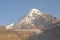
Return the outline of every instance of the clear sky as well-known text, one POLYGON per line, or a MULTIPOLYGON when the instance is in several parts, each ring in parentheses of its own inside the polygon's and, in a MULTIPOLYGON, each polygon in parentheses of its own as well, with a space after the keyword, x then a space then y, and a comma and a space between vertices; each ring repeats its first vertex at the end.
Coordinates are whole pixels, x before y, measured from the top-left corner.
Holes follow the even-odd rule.
POLYGON ((59 18, 60 18, 60 0, 0 0, 0 23, 1 25, 5 25, 5 26, 18 20, 18 18, 24 15, 32 8, 36 8, 40 10, 45 13, 48 13, 59 18))

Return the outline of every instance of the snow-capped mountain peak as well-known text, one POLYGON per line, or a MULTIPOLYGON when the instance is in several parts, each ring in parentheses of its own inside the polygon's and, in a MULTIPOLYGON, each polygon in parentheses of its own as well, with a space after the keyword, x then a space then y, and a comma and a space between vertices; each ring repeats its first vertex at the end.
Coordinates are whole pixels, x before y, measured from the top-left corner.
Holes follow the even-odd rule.
POLYGON ((43 13, 37 9, 35 8, 31 9, 30 10, 30 16, 37 15, 42 15, 43 13))
POLYGON ((35 19, 37 16, 41 16, 43 13, 37 9, 35 8, 31 9, 30 10, 28 15, 31 19, 35 19))

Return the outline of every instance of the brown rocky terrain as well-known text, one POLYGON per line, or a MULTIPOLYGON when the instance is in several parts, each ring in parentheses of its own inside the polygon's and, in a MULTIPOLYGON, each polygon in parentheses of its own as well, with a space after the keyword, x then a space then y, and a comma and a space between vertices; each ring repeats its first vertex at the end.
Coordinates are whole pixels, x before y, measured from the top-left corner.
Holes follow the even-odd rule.
POLYGON ((0 27, 0 40, 26 40, 31 36, 34 34, 30 31, 16 31, 6 30, 5 27, 1 26, 0 27))

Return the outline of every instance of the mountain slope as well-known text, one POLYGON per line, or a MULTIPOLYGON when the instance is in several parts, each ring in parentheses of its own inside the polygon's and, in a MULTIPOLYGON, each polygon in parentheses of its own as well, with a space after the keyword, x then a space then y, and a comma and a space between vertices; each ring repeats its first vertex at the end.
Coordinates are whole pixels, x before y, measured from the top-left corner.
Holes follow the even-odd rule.
POLYGON ((8 30, 3 26, 0 26, 0 40, 26 40, 31 36, 33 35, 33 32, 29 31, 20 31, 8 30))
POLYGON ((18 40, 18 37, 15 35, 18 35, 13 32, 11 32, 7 30, 6 29, 5 27, 0 25, 0 40, 18 40))
POLYGON ((60 40, 60 22, 59 22, 55 24, 54 23, 55 27, 44 31, 43 33, 37 34, 34 35, 29 38, 28 40, 60 40))

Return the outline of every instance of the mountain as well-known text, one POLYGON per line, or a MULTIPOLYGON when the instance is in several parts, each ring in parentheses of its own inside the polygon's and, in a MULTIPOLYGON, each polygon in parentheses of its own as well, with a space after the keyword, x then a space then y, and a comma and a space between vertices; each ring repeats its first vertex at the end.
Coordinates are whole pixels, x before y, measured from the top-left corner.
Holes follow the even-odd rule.
POLYGON ((57 18, 49 14, 44 13, 39 10, 35 8, 31 9, 30 10, 27 14, 22 17, 20 17, 20 19, 15 23, 10 24, 5 27, 4 26, 0 26, 0 40, 60 40, 60 19, 57 18))
POLYGON ((14 30, 26 29, 30 29, 33 30, 34 29, 45 30, 49 29, 54 27, 53 23, 54 24, 60 21, 59 20, 59 19, 55 17, 50 15, 51 14, 46 14, 35 8, 32 9, 30 9, 30 10, 27 14, 20 18, 20 20, 16 22, 12 28, 14 30), (52 26, 53 24, 53 27, 52 26))

